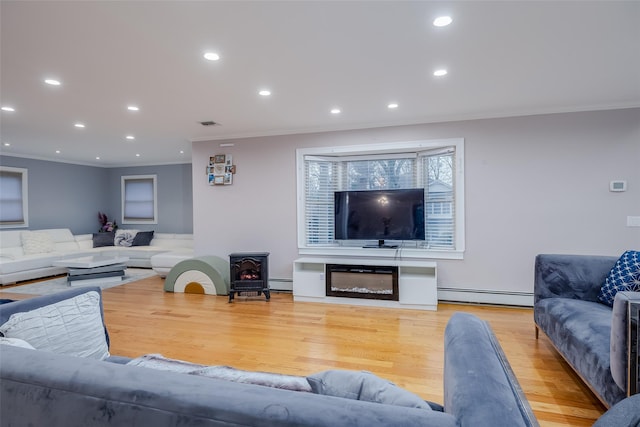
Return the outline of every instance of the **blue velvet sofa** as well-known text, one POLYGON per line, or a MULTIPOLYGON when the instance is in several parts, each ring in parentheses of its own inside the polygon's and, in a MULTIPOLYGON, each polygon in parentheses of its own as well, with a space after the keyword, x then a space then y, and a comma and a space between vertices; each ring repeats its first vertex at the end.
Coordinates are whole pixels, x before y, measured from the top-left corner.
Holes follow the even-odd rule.
MULTIPOLYGON (((427 409, 423 409, 306 392, 294 391, 127 365, 130 359, 109 355, 100 360, 0 344, 0 426, 26 425, 56 427, 147 426, 151 427, 188 426, 409 426, 466 426, 483 427, 508 426, 513 427, 538 425, 499 344, 487 323, 468 313, 456 313, 451 318, 445 331, 444 406, 429 404, 427 409)), ((88 292, 100 292, 99 288, 81 289, 0 305, 0 330, 12 314, 34 310, 88 292)), ((103 318, 101 326, 108 343, 108 334, 103 318)))
MULTIPOLYGON (((534 299, 534 317, 537 338, 539 329, 543 331, 557 350, 593 392, 609 408, 627 397, 627 371, 628 367, 627 350, 627 314, 629 301, 640 300, 640 292, 618 292, 615 297, 613 308, 598 301, 598 295, 605 280, 618 258, 607 256, 539 254, 535 260, 534 299)), ((640 406, 635 413, 640 414, 640 406)))

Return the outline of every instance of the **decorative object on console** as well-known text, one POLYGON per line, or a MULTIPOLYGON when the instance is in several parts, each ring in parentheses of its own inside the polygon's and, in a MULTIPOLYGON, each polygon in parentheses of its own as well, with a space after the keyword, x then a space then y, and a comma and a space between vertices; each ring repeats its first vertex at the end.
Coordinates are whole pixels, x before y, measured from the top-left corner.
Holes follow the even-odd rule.
POLYGON ((602 287, 598 296, 599 301, 609 306, 613 306, 616 293, 620 291, 630 291, 635 292, 640 291, 640 251, 629 250, 623 253, 609 273, 602 287))
POLYGON ((111 221, 109 221, 107 215, 99 211, 98 215, 98 219, 101 225, 100 229, 97 231, 102 232, 111 232, 117 230, 118 226, 115 220, 111 221))
POLYGON ((232 155, 228 154, 216 154, 218 155, 211 156, 207 170, 208 179, 209 185, 231 185, 233 182, 233 176, 236 172, 236 166, 232 164, 232 155))

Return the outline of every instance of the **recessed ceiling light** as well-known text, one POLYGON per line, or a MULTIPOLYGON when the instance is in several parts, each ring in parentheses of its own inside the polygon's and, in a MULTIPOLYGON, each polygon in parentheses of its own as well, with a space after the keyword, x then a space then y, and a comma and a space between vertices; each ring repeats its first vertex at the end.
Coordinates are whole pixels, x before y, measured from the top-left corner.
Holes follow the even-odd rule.
POLYGON ((390 109, 394 109, 398 108, 398 104, 396 103, 391 103, 386 106, 390 109))
POLYGON ((136 138, 132 135, 127 135, 125 138, 128 140, 133 140, 136 138))
POLYGON ((269 96, 271 95, 271 91, 264 89, 266 90, 261 90, 259 91, 259 95, 264 96, 269 96))
POLYGON ((95 159, 97 160, 100 160, 100 157, 98 156, 97 155, 95 159))
POLYGON ((5 106, 1 107, 2 112, 3 111, 9 112, 13 112, 16 110, 12 107, 8 106, 5 106))
POLYGON ((9 147, 11 144, 7 142, 6 141, 3 145, 7 147, 9 147))
POLYGON ((433 21, 433 25, 437 27, 443 27, 448 25, 452 23, 452 18, 449 16, 440 16, 442 17, 438 17, 433 21))
POLYGON ((134 105, 129 105, 127 108, 128 110, 133 111, 139 111, 139 107, 138 107, 134 105))
POLYGON ((75 123, 74 126, 78 128, 85 128, 85 125, 81 123, 75 123))
POLYGON ((184 150, 180 150, 180 154, 184 154, 184 150))
POLYGON ((136 157, 140 157, 140 154, 136 154, 136 157))
POLYGON ((220 59, 220 56, 216 53, 212 52, 208 52, 204 54, 204 58, 211 61, 216 61, 220 59))
POLYGON ((55 152, 56 154, 60 154, 62 152, 60 150, 56 150, 55 152))
POLYGON ((341 112, 342 111, 338 108, 334 108, 330 110, 331 114, 340 114, 341 112))
POLYGON ((44 81, 45 83, 50 85, 57 86, 61 85, 61 82, 59 80, 53 79, 45 79, 44 81))
POLYGON ((439 77, 447 75, 448 71, 445 69, 439 69, 435 71, 434 71, 433 75, 437 77, 439 77))

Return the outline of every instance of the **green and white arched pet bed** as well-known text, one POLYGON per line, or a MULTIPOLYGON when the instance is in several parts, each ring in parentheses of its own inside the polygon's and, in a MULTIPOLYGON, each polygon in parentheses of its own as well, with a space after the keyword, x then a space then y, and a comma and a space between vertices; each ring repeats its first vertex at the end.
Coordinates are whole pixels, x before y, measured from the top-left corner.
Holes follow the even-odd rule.
POLYGON ((166 277, 164 286, 164 290, 168 292, 199 293, 203 293, 211 295, 228 295, 230 284, 229 262, 217 256, 202 256, 181 261, 172 268, 166 277))

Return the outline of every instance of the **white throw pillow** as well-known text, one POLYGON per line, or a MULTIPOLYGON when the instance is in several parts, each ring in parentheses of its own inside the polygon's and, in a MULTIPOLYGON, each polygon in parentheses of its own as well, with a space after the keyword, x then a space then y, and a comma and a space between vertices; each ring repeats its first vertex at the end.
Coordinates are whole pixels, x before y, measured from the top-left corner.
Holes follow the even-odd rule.
POLYGON ((26 231, 21 233, 22 246, 25 255, 45 253, 54 252, 54 244, 53 240, 49 234, 42 232, 34 232, 26 231))
POLYGON ((108 346, 106 341, 105 332, 100 311, 100 295, 94 290, 62 301, 27 312, 16 313, 10 316, 9 320, 0 327, 0 333, 9 338, 19 338, 26 341, 36 349, 56 353, 102 360, 109 357, 108 346))

